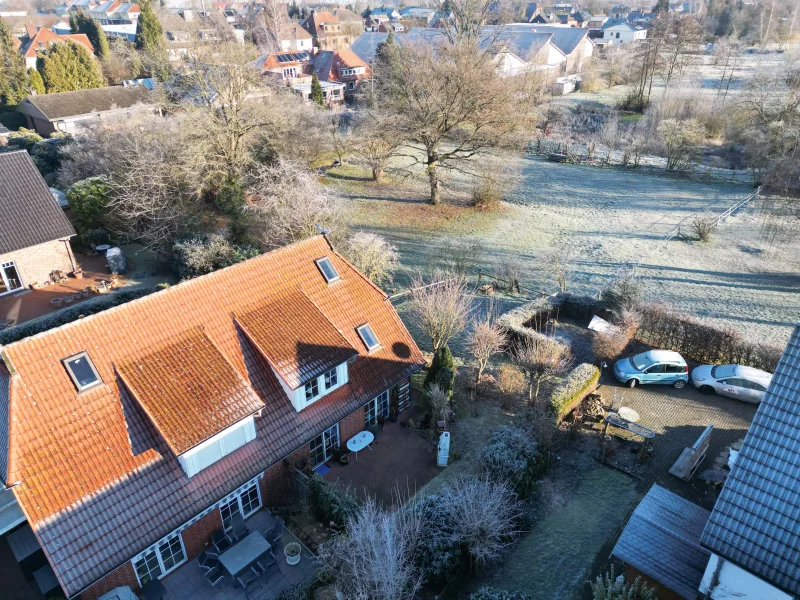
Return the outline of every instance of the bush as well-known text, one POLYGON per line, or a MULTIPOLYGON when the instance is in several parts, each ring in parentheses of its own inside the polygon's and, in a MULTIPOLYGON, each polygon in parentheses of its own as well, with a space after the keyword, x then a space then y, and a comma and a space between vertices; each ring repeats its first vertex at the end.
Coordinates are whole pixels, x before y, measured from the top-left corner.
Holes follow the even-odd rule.
POLYGON ((596 389, 600 374, 599 368, 588 363, 582 363, 572 370, 553 391, 550 400, 550 407, 557 424, 576 407, 580 404, 584 397, 596 389))
POLYGON ((487 173, 480 177, 478 181, 473 188, 472 195, 472 206, 484 209, 494 209, 503 200, 504 190, 500 180, 500 176, 493 173, 487 173))
POLYGON ((631 310, 636 308, 642 303, 644 295, 642 286, 640 280, 630 273, 618 279, 609 287, 601 291, 601 300, 605 303, 606 307, 614 313, 619 313, 625 310, 631 310))
POLYGON ((481 587, 478 591, 471 594, 468 600, 530 600, 530 596, 526 595, 521 592, 509 592, 504 590, 487 587, 481 587))
POLYGON ((381 286, 391 283, 394 273, 399 266, 399 254, 396 247, 392 245, 382 237, 372 233, 364 232, 357 232, 345 240, 341 248, 342 253, 356 268, 376 285, 381 286))
POLYGON ((175 256, 174 270, 181 279, 188 279, 210 273, 216 270, 238 263, 258 255, 258 249, 250 246, 241 246, 233 244, 218 234, 212 234, 207 236, 190 238, 176 243, 173 248, 175 256))
POLYGON ((716 225, 716 220, 713 216, 703 215, 698 215, 693 218, 690 225, 692 231, 697 237, 699 241, 704 242, 710 241, 711 237, 716 225))
POLYGON ((646 587, 640 577, 637 577, 632 584, 624 582, 624 577, 615 578, 613 565, 609 573, 597 577, 594 583, 590 582, 593 600, 658 600, 653 590, 646 587))
POLYGON ((224 214, 233 216, 238 214, 242 210, 246 203, 246 201, 243 187, 240 182, 228 179, 223 184, 214 198, 214 205, 224 214))
POLYGON ((322 523, 326 525, 331 522, 343 527, 347 521, 358 509, 358 502, 356 496, 348 490, 341 489, 324 480, 317 474, 313 474, 309 481, 309 504, 312 514, 322 523))
POLYGON ((668 305, 659 303, 644 304, 640 309, 641 317, 641 324, 636 334, 637 339, 650 346, 677 351, 686 357, 707 364, 737 364, 774 372, 783 349, 776 346, 769 346, 742 340, 739 332, 731 328, 719 328, 703 323, 691 316, 681 314, 668 305))
POLYGON ((421 522, 430 526, 433 534, 428 536, 424 543, 419 546, 416 555, 416 563, 425 582, 430 585, 438 585, 454 580, 464 569, 462 551, 458 540, 449 535, 438 535, 443 524, 444 515, 442 508, 444 501, 439 494, 431 494, 418 501, 414 509, 419 511, 421 522))
POLYGON ((542 328, 552 318, 556 318, 561 315, 582 320, 587 320, 602 309, 602 305, 592 297, 575 295, 568 292, 559 293, 524 304, 500 316, 497 321, 511 342, 518 342, 527 337, 538 335, 536 330, 542 328))
POLYGON ((10 149, 18 150, 23 149, 30 152, 35 144, 42 141, 44 139, 34 131, 23 127, 21 127, 18 131, 10 133, 7 137, 7 143, 10 149))
POLYGON ((82 317, 88 316, 142 297, 156 291, 156 288, 141 288, 134 290, 118 290, 108 294, 94 297, 82 302, 75 306, 64 308, 53 314, 33 320, 0 332, 0 345, 5 345, 74 321, 82 317))
MULTIPOLYGON (((443 346, 436 351, 432 360, 431 365, 426 375, 423 386, 425 389, 432 383, 439 382, 438 374, 441 369, 449 369, 452 373, 453 381, 455 377, 455 367, 452 353, 448 346, 443 346)), ((452 391, 452 385, 444 386, 448 391, 452 391)))
POLYGON ((287 589, 280 593, 276 600, 309 600, 310 596, 308 587, 303 584, 297 584, 287 589))
POLYGON ((111 187, 109 179, 105 176, 99 176, 78 181, 68 190, 66 194, 78 231, 82 234, 91 230, 96 230, 103 227, 108 211, 108 204, 111 193, 111 187))
POLYGON ((633 337, 633 332, 629 333, 621 329, 617 329, 603 332, 597 331, 593 333, 592 342, 592 347, 593 353, 597 359, 604 361, 613 361, 623 352, 633 337))
POLYGON ((538 443, 532 439, 530 433, 516 427, 503 426, 492 433, 489 443, 485 448, 481 456, 481 462, 484 473, 492 480, 508 483, 520 498, 527 498, 532 492, 535 486, 535 482, 542 469, 543 461, 538 443))

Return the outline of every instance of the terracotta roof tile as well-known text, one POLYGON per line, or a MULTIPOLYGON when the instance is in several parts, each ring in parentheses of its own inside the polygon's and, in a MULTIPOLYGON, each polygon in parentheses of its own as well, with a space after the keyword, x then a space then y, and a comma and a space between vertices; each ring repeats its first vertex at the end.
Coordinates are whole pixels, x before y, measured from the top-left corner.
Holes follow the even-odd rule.
POLYGON ((173 452, 179 455, 265 407, 261 400, 199 327, 188 332, 176 341, 162 348, 119 366, 118 371, 126 385, 160 432, 173 452))
POLYGON ((325 238, 318 236, 3 347, 3 358, 11 373, 8 439, 8 482, 18 482, 13 491, 48 557, 67 596, 74 595, 161 538, 391 386, 407 378, 425 361, 385 295, 333 251, 325 238), (117 377, 117 366, 145 360, 173 344, 181 344, 198 326, 239 376, 254 390, 265 407, 256 421, 257 438, 188 479, 176 458, 141 407, 117 377), (236 324, 233 315, 243 315, 275 299, 298 293, 298 288, 359 355, 349 367, 349 382, 297 413, 265 359, 236 324), (86 350, 104 383, 78 394, 60 360, 86 350), (342 278, 334 285, 327 285, 313 260, 327 254, 342 278), (354 328, 369 321, 382 346, 368 354, 354 328))
POLYGON ((85 34, 75 34, 63 35, 57 34, 47 28, 40 28, 36 34, 25 44, 22 46, 21 51, 25 58, 36 58, 38 50, 45 50, 51 44, 72 40, 86 48, 91 53, 95 52, 93 46, 88 38, 85 34))

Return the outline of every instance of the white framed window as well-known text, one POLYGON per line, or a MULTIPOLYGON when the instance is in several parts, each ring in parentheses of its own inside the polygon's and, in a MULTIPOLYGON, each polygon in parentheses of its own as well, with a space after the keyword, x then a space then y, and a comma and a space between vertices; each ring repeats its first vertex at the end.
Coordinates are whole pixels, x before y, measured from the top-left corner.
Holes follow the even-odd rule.
POLYGON ((219 503, 219 507, 224 529, 227 531, 232 528, 232 520, 235 514, 241 515, 243 519, 248 518, 262 506, 258 478, 247 483, 228 496, 219 503))
POLYGON ((333 451, 338 448, 340 444, 339 435, 339 428, 338 423, 333 426, 312 440, 309 445, 310 451, 311 464, 316 467, 330 459, 333 455, 333 451))
POLYGON ((180 463, 188 477, 192 477, 242 446, 256 438, 257 433, 253 416, 249 416, 231 426, 207 440, 185 452, 178 457, 180 463))
POLYGON ((188 560, 183 543, 180 531, 176 531, 161 540, 134 558, 133 563, 137 578, 142 586, 148 582, 163 577, 188 560))
POLYGON ((86 351, 84 351, 64 359, 62 361, 68 372, 75 386, 79 392, 92 387, 102 382, 98 373, 86 351))
POLYGON ((365 426, 368 427, 377 423, 378 416, 388 417, 390 408, 389 401, 389 391, 388 389, 372 400, 368 402, 365 408, 365 426))
POLYGON ((339 275, 332 263, 328 257, 323 257, 315 261, 327 283, 331 283, 340 279, 339 275))
POLYGON ((316 378, 305 384, 305 398, 306 402, 310 402, 314 400, 319 394, 319 387, 318 378, 316 378))
POLYGON ((370 325, 366 323, 356 328, 356 329, 363 342, 369 351, 379 348, 380 344, 370 325))
POLYGON ((324 378, 325 388, 329 389, 336 386, 338 381, 337 369, 334 368, 324 374, 324 378))

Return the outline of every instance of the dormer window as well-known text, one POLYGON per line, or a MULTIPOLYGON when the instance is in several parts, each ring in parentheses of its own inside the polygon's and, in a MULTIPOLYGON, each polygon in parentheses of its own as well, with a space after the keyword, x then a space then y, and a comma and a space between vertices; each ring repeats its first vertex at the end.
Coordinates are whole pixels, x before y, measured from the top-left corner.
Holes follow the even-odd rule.
POLYGON ((324 374, 324 378, 325 388, 329 389, 336 386, 338 381, 337 370, 338 369, 334 368, 324 374))
POLYGON ((324 257, 315 261, 327 283, 331 283, 340 279, 341 278, 328 257, 324 257))
POLYGON ((305 396, 306 402, 310 402, 314 400, 319 394, 319 388, 318 379, 316 378, 305 384, 305 396))
POLYGON ((84 351, 63 360, 63 362, 74 384, 79 392, 92 387, 102 382, 99 375, 87 353, 84 351))
POLYGON ((357 331, 363 342, 369 351, 371 351, 379 347, 380 344, 371 327, 368 323, 358 327, 357 331))

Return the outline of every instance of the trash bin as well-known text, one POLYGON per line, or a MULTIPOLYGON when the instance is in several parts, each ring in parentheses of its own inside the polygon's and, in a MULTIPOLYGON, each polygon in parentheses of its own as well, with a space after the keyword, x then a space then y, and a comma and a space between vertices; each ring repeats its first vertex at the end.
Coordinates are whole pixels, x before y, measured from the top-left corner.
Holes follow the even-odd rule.
POLYGON ((119 274, 123 274, 127 273, 127 261, 125 255, 119 247, 114 247, 106 250, 106 257, 110 270, 119 274))

